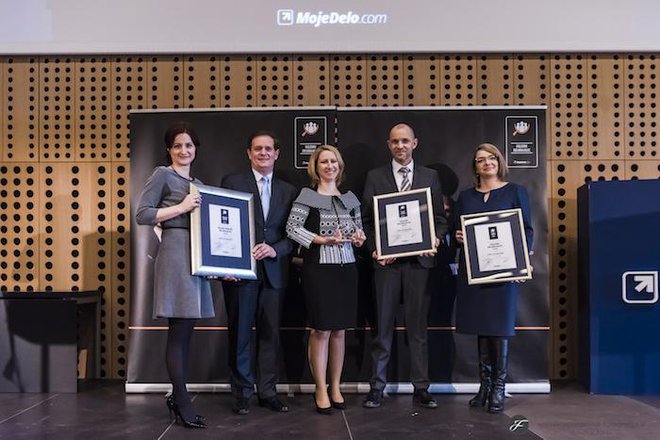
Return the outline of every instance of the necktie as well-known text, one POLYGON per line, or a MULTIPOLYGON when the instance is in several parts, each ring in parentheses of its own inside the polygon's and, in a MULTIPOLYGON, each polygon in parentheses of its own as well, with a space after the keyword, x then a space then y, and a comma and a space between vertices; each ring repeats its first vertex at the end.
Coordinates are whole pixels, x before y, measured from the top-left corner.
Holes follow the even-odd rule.
POLYGON ((260 180, 261 182, 261 190, 260 194, 262 209, 264 220, 267 219, 268 214, 269 210, 270 200, 270 188, 269 181, 268 177, 263 176, 260 180))
POLYGON ((400 188, 400 191, 407 191, 410 189, 411 185, 408 175, 410 171, 408 167, 403 167, 398 170, 398 172, 402 174, 403 177, 400 188))

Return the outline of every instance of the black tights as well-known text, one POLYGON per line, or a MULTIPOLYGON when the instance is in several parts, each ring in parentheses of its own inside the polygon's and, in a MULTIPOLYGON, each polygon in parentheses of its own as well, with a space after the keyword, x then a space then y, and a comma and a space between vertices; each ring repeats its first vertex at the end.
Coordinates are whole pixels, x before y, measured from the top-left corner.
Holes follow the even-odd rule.
POLYGON ((195 319, 175 318, 169 318, 169 326, 166 350, 166 363, 169 377, 173 387, 173 393, 177 404, 182 415, 187 421, 191 421, 195 420, 195 413, 186 386, 187 368, 189 349, 192 334, 194 329, 195 319))

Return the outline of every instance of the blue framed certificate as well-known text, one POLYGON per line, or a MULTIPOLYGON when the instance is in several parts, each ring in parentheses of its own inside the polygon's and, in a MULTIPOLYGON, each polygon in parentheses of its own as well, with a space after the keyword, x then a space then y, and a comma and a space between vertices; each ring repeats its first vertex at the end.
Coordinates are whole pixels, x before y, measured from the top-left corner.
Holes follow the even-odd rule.
POLYGON ((435 251, 435 230, 433 208, 430 188, 419 189, 374 196, 374 209, 376 250, 378 259, 412 256, 435 251))
POLYGON ((532 274, 521 208, 470 214, 461 216, 461 222, 463 234, 465 260, 468 284, 480 284, 532 279, 532 274))
POLYGON ((203 276, 230 276, 242 279, 257 279, 256 262, 252 255, 252 250, 255 244, 253 194, 209 186, 190 183, 190 194, 202 194, 202 201, 200 207, 191 211, 191 263, 192 275, 203 276))

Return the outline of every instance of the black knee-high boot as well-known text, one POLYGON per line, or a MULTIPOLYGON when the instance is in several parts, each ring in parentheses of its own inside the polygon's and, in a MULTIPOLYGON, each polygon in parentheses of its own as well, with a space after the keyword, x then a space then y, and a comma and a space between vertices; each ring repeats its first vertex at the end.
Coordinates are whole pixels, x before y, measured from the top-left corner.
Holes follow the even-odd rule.
POLYGON ((480 385, 478 392, 469 402, 469 407, 484 407, 488 400, 491 391, 492 383, 492 361, 491 359, 488 338, 484 336, 478 336, 478 357, 479 363, 480 385))
POLYGON ((505 385, 507 376, 508 354, 508 339, 501 337, 490 337, 493 359, 493 369, 492 380, 493 384, 488 406, 488 412, 493 413, 500 413, 504 410, 505 390, 505 385))

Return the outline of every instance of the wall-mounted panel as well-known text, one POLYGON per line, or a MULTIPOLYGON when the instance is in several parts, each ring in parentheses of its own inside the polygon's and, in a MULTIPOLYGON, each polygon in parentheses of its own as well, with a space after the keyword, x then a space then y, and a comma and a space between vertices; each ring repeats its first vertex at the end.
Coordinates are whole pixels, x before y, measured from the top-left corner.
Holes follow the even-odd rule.
POLYGON ((3 58, 2 69, 3 85, 2 116, 3 114, 2 125, 3 138, 2 159, 9 161, 34 161, 38 159, 39 153, 39 138, 40 128, 38 123, 39 107, 39 96, 40 72, 38 58, 34 57, 3 58))
POLYGON ((587 112, 586 80, 587 64, 584 55, 576 55, 570 54, 553 56, 550 62, 551 67, 550 77, 551 90, 550 127, 550 158, 567 160, 587 158, 588 133, 584 123, 587 112))
POLYGON ((374 56, 368 56, 367 65, 367 98, 368 106, 376 106, 380 107, 391 106, 399 106, 403 104, 403 63, 401 57, 397 55, 383 56, 374 56))
POLYGON ((551 251, 552 377, 575 378, 576 231, 575 190, 587 179, 654 179, 660 177, 657 124, 658 53, 573 54, 569 53, 448 53, 255 55, 176 55, 57 55, 0 57, 1 136, 0 155, 0 240, 3 264, 0 268, 0 287, 10 290, 66 290, 101 289, 103 297, 102 377, 125 377, 130 263, 128 206, 129 114, 130 109, 287 106, 332 106, 535 105, 548 104, 548 124, 551 251))
POLYGON ((40 245, 41 230, 40 226, 42 211, 39 204, 40 197, 39 190, 40 175, 38 167, 33 162, 5 162, 0 164, 0 290, 13 291, 39 291, 39 262, 41 258, 40 245))
POLYGON ((110 58, 104 57, 82 57, 75 60, 73 86, 75 90, 74 113, 75 117, 74 136, 73 143, 76 147, 76 156, 78 161, 87 161, 106 160, 110 158, 110 144, 111 104, 112 90, 110 58))
POLYGON ((184 59, 183 74, 183 84, 184 106, 187 108, 214 108, 219 106, 221 101, 220 86, 220 62, 218 57, 214 56, 189 56, 184 59))
POLYGON ((74 79, 75 75, 75 60, 70 57, 44 57, 39 60, 40 72, 39 105, 40 145, 40 157, 42 161, 72 161, 76 154, 74 140, 74 122, 76 117, 74 79))
POLYGON ((221 105, 224 107, 251 107, 257 105, 258 97, 256 87, 257 81, 256 62, 254 57, 250 56, 244 57, 232 56, 222 57, 220 68, 221 72, 221 105))
POLYGON ((292 80, 293 88, 292 93, 294 106, 327 106, 330 102, 330 65, 328 56, 295 56, 293 61, 292 74, 292 80))
POLYGON ((276 107, 289 106, 293 103, 292 86, 292 68, 293 64, 290 56, 276 56, 266 57, 259 57, 257 64, 258 68, 257 77, 257 94, 260 107, 276 107))
POLYGON ((331 105, 351 107, 358 107, 367 105, 368 101, 366 62, 365 57, 357 55, 348 55, 342 56, 336 55, 331 57, 331 105))
POLYGON ((632 159, 640 158, 658 159, 658 150, 657 129, 658 113, 657 104, 658 92, 657 87, 659 83, 656 69, 657 61, 655 55, 628 55, 623 62, 624 66, 624 102, 626 146, 626 157, 632 159))
POLYGON ((439 105, 440 101, 440 64, 439 57, 434 55, 409 55, 404 57, 403 67, 404 83, 404 105, 409 106, 428 106, 439 105))
POLYGON ((484 55, 477 58, 477 103, 480 105, 508 105, 514 103, 514 68, 513 57, 509 55, 484 55))
POLYGON ((147 108, 148 87, 147 66, 146 58, 140 57, 114 57, 110 63, 112 75, 112 79, 111 122, 110 136, 112 145, 111 160, 124 161, 129 160, 129 130, 128 117, 130 110, 147 108))
POLYGON ((447 106, 476 105, 478 96, 477 89, 476 57, 471 55, 466 55, 448 55, 443 57, 440 62, 441 78, 441 105, 447 106))

